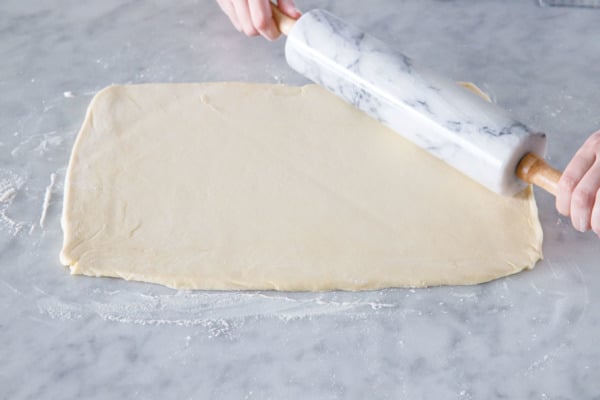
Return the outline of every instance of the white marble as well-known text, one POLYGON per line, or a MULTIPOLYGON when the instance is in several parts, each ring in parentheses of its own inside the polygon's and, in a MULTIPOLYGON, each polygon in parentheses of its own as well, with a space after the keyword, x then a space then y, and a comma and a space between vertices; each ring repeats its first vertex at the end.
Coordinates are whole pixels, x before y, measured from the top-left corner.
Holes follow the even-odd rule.
MULTIPOLYGON (((386 290, 361 293, 237 293, 179 292, 158 286, 107 279, 71 277, 58 259, 61 244, 60 215, 64 174, 73 141, 93 93, 109 83, 235 80, 300 84, 308 81, 286 65, 283 40, 274 43, 244 37, 233 30, 212 0, 149 1, 2 0, 0 8, 0 192, 0 399, 107 399, 118 398, 245 399, 433 399, 595 399, 600 395, 600 241, 593 234, 578 234, 555 212, 550 195, 537 192, 545 239, 545 258, 535 270, 480 286, 434 288, 423 290, 386 290)), ((301 9, 325 8, 454 80, 473 80, 521 122, 548 135, 548 158, 561 169, 587 135, 600 127, 598 72, 600 61, 600 13, 595 9, 540 7, 533 1, 408 0, 404 2, 347 0, 297 0, 301 9)))
POLYGON ((531 131, 527 126, 511 117, 505 110, 460 86, 456 82, 422 66, 392 47, 324 10, 316 9, 305 13, 294 25, 288 36, 285 49, 286 59, 292 68, 371 116, 411 141, 496 193, 513 195, 523 190, 527 184, 514 175, 519 162, 526 154, 531 152, 544 157, 546 147, 546 134, 531 131))

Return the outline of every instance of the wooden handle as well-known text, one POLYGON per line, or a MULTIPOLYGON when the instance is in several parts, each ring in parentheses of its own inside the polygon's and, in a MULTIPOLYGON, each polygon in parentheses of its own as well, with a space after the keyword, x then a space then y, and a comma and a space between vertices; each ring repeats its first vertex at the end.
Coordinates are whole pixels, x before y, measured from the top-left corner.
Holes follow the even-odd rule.
POLYGON ((272 13, 273 19, 275 20, 277 27, 281 33, 287 36, 293 27, 296 21, 292 18, 282 13, 276 5, 270 2, 272 13))
POLYGON ((545 160, 532 153, 528 153, 522 158, 517 167, 516 176, 524 181, 538 186, 550 193, 556 196, 558 188, 558 183, 562 173, 548 165, 545 160))

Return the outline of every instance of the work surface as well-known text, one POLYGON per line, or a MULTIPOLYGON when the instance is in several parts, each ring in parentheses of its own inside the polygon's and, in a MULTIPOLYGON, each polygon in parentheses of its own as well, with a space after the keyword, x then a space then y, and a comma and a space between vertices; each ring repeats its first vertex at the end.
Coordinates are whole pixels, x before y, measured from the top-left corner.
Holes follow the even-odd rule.
MULTIPOLYGON (((556 213, 551 196, 536 192, 545 236, 544 259, 534 270, 479 286, 387 290, 354 293, 180 292, 149 284, 70 276, 58 259, 62 238, 60 223, 63 183, 71 147, 93 93, 112 83, 238 81, 302 84, 307 82, 285 65, 282 40, 273 43, 237 34, 212 1, 108 1, 100 2, 9 0, 0 5, 0 49, 4 61, 0 67, 0 293, 0 399, 137 398, 339 398, 588 399, 600 397, 600 240, 590 233, 578 234, 556 213)), ((350 1, 298 1, 300 9, 322 6, 387 41, 416 59, 457 80, 472 80, 524 122, 549 134, 549 162, 562 169, 587 135, 600 128, 600 80, 600 9, 540 8, 532 1, 350 1)))

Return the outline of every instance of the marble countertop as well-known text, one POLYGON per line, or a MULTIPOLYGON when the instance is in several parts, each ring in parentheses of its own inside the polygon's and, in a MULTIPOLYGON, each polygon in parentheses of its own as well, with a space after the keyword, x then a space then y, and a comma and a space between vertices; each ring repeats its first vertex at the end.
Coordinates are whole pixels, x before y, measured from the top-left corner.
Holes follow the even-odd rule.
MULTIPOLYGON (((549 194, 536 193, 545 235, 545 259, 532 271, 473 287, 443 287, 420 290, 396 289, 358 293, 180 292, 149 284, 70 276, 58 259, 62 238, 60 218, 64 177, 70 151, 90 99, 97 90, 112 83, 229 81, 233 80, 301 84, 307 82, 285 65, 282 40, 272 43, 239 35, 210 0, 147 1, 5 0, 0 3, 0 92, 0 399, 210 398, 263 399, 323 398, 456 399, 591 399, 600 397, 600 241, 592 233, 578 234, 556 212, 549 194)), ((378 36, 414 58, 454 79, 474 81, 522 121, 549 134, 549 160, 562 169, 585 138, 599 127, 600 10, 540 7, 533 1, 408 0, 403 2, 347 0, 298 0, 300 9, 325 8, 378 36)))

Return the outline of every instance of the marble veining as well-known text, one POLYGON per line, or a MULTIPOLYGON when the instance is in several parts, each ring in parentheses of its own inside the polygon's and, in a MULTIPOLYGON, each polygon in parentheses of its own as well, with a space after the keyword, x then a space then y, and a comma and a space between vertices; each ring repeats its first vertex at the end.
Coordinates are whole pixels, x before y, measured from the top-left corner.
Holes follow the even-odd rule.
MULTIPOLYGON (((600 394, 600 242, 593 234, 578 234, 555 212, 552 197, 539 191, 536 195, 545 236, 544 258, 534 270, 483 285, 412 290, 398 289, 356 293, 180 292, 153 285, 103 278, 71 277, 58 260, 62 238, 60 223, 65 173, 71 149, 93 93, 112 83, 237 81, 303 84, 310 82, 286 64, 283 39, 276 42, 246 38, 232 28, 213 0, 109 0, 90 2, 70 0, 1 0, 0 9, 0 147, 0 399, 463 399, 530 399, 534 400, 597 399, 600 394)), ((534 1, 344 0, 296 0, 301 9, 325 8, 443 75, 462 81, 473 81, 525 125, 547 133, 549 160, 562 169, 585 138, 600 126, 597 73, 600 62, 600 14, 594 9, 539 7, 534 1)), ((383 101, 366 89, 355 98, 362 108, 381 109, 383 101)), ((448 130, 457 130, 465 118, 447 118, 448 130)), ((406 60, 397 65, 399 69, 420 68, 406 60)), ((458 147, 444 146, 444 152, 461 151, 458 147)), ((432 81, 431 91, 444 90, 432 81)))
POLYGON ((489 103, 453 82, 417 64, 402 53, 324 10, 312 10, 301 17, 292 28, 286 43, 286 58, 291 67, 355 106, 488 188, 498 193, 512 195, 523 189, 526 185, 516 177, 514 172, 519 161, 527 152, 545 155, 545 135, 531 130, 494 104, 489 103))

